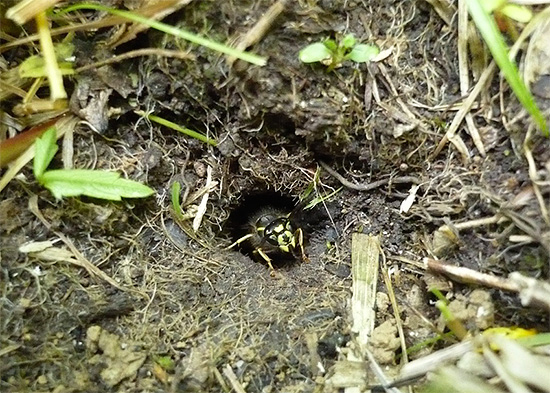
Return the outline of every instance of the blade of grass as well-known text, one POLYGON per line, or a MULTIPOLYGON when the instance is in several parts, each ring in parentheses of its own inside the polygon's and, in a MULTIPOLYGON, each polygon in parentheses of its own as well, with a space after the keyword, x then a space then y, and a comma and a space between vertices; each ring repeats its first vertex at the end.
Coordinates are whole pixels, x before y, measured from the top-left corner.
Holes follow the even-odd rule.
POLYGON ((67 95, 63 83, 63 77, 58 65, 57 58, 51 36, 48 23, 45 12, 40 12, 35 16, 35 20, 40 38, 41 49, 44 60, 46 76, 47 76, 50 88, 50 97, 51 101, 66 99, 67 95))
POLYGON ((181 184, 177 181, 176 181, 172 184, 171 191, 171 197, 172 207, 175 214, 177 218, 182 219, 183 215, 182 211, 180 198, 181 184))
POLYGON ((127 11, 115 9, 96 4, 86 3, 80 3, 60 10, 57 15, 83 9, 95 10, 105 12, 128 19, 135 22, 144 24, 163 32, 186 40, 193 43, 248 62, 260 66, 264 66, 267 62, 266 58, 246 52, 237 50, 228 46, 224 45, 189 32, 164 23, 147 18, 135 13, 127 11))
POLYGON ((193 130, 186 128, 182 127, 177 124, 160 117, 154 115, 148 114, 142 111, 136 111, 135 113, 141 116, 143 116, 152 121, 177 131, 211 145, 213 146, 217 146, 216 140, 209 138, 202 134, 193 130))
POLYGON ((489 14, 484 9, 480 0, 465 0, 467 4, 471 16, 493 56, 496 62, 513 91, 522 105, 530 114, 538 125, 544 135, 548 138, 549 134, 548 126, 533 97, 520 77, 516 65, 510 61, 504 40, 501 35, 495 22, 489 14))

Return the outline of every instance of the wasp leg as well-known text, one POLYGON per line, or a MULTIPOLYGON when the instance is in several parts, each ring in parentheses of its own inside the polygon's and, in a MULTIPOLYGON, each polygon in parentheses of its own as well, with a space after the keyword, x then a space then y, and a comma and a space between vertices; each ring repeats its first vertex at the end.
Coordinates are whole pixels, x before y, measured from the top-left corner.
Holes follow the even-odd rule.
POLYGON ((234 243, 227 247, 226 246, 226 250, 232 249, 233 248, 241 243, 245 241, 255 235, 252 234, 248 234, 244 236, 235 241, 234 243))
POLYGON ((302 260, 307 263, 311 261, 309 259, 305 253, 303 245, 303 232, 301 228, 298 228, 295 232, 294 236, 297 238, 297 243, 300 248, 301 256, 302 260))
POLYGON ((258 248, 254 251, 256 252, 266 261, 270 269, 270 274, 272 277, 275 276, 275 270, 268 255, 260 248, 258 248))

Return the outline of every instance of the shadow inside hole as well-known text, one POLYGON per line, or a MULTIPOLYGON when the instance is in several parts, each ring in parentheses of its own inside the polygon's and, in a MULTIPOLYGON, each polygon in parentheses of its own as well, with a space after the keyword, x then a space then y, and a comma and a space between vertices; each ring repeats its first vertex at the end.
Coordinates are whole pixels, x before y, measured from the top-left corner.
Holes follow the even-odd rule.
MULTIPOLYGON (((242 198, 239 204, 232 212, 229 217, 226 228, 226 232, 230 234, 232 242, 235 242, 249 234, 255 234, 256 220, 261 214, 267 210, 271 211, 280 216, 285 216, 294 211, 297 204, 297 200, 291 197, 278 192, 270 191, 261 191, 248 194, 242 198)), ((285 253, 274 248, 266 247, 266 251, 274 266, 281 267, 292 263, 297 260, 297 257, 291 253, 285 253)), ((245 240, 234 247, 257 262, 265 263, 265 260, 255 251, 256 247, 250 240, 245 240)))

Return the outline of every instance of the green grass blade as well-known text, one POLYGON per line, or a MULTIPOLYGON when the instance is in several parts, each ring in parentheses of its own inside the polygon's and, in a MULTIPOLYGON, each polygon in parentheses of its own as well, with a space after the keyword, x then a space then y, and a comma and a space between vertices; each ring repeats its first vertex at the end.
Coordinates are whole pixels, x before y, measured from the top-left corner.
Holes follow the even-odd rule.
POLYGON ((34 175, 36 179, 40 180, 57 151, 58 147, 56 143, 56 131, 55 127, 51 127, 40 137, 36 139, 35 144, 35 155, 33 163, 33 169, 34 175))
POLYGON ((136 111, 136 114, 140 115, 145 117, 152 121, 177 131, 211 145, 213 146, 217 146, 217 141, 213 139, 209 138, 202 134, 193 130, 183 127, 182 127, 177 124, 155 115, 147 114, 142 111, 136 111))
POLYGON ((267 62, 266 58, 260 56, 235 49, 184 30, 140 15, 129 11, 115 9, 96 4, 86 3, 80 3, 65 8, 59 11, 57 15, 77 10, 88 9, 111 13, 111 14, 125 18, 135 22, 144 24, 163 32, 186 40, 193 43, 248 62, 260 66, 264 66, 267 62))
POLYGON ((178 181, 176 181, 172 184, 171 191, 171 199, 172 207, 176 216, 177 217, 181 219, 183 216, 180 199, 181 185, 178 181))
POLYGON ((516 65, 510 61, 505 43, 492 17, 484 9, 480 0, 466 0, 467 5, 471 16, 492 54, 494 59, 520 102, 523 106, 533 118, 540 128, 543 134, 547 137, 549 136, 548 126, 533 97, 520 77, 516 65))
POLYGON ((52 192, 53 195, 58 199, 65 197, 84 195, 91 197, 117 201, 121 200, 122 197, 129 198, 142 198, 147 197, 153 194, 154 190, 145 185, 138 182, 121 178, 119 173, 106 171, 78 169, 70 170, 53 170, 45 172, 41 178, 41 183, 52 192))

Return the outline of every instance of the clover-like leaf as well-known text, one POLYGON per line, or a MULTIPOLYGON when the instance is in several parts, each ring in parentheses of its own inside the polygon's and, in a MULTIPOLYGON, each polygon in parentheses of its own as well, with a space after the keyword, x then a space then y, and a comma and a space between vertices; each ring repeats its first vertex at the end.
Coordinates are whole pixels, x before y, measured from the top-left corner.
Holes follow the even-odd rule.
POLYGON ((307 63, 320 62, 324 60, 331 59, 332 53, 327 47, 324 43, 318 42, 310 45, 302 49, 299 53, 299 58, 303 63, 307 63))
POLYGON ((355 44, 356 41, 354 36, 352 35, 354 34, 348 34, 341 40, 340 45, 343 48, 348 49, 352 48, 355 44))
POLYGON ((44 173, 40 179, 40 182, 51 191, 54 196, 58 199, 65 197, 84 195, 96 198, 119 201, 122 197, 131 198, 143 198, 153 194, 154 190, 145 185, 138 182, 121 178, 119 173, 106 171, 78 169, 70 170, 51 170, 44 173))
POLYGON ((380 51, 379 48, 373 45, 361 44, 356 45, 348 55, 346 55, 346 59, 348 59, 358 63, 368 62, 369 61, 379 54, 380 51))

